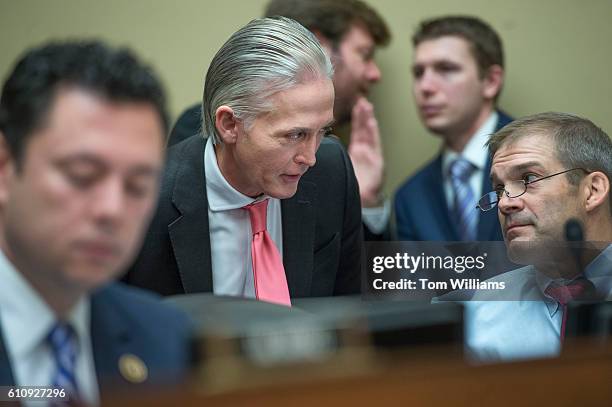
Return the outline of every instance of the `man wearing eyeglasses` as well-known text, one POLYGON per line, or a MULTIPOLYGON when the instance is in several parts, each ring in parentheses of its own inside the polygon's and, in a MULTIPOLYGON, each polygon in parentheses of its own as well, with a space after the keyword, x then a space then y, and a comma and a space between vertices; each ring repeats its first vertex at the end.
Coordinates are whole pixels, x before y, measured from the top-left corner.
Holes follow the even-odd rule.
POLYGON ((491 173, 493 189, 479 200, 478 207, 485 212, 497 209, 509 259, 525 267, 502 274, 492 279, 506 283, 503 295, 479 292, 466 304, 467 346, 478 359, 511 359, 557 355, 564 339, 567 303, 574 300, 612 299, 612 202, 610 196, 610 181, 612 177, 612 142, 608 135, 587 119, 565 113, 544 113, 526 117, 509 124, 492 136, 488 144, 493 155, 491 173), (573 246, 566 241, 566 226, 579 223, 584 242, 573 246))

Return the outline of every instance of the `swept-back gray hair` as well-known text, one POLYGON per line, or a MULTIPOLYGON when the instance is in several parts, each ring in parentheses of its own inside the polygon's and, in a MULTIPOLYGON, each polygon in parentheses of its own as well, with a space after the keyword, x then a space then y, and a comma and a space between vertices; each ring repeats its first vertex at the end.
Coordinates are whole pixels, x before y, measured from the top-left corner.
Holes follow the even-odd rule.
POLYGON ((215 55, 209 67, 205 81, 203 101, 203 128, 216 144, 221 141, 215 125, 215 113, 219 107, 225 105, 231 107, 236 117, 244 123, 247 128, 258 115, 275 109, 270 100, 271 95, 309 81, 326 78, 332 80, 333 68, 329 58, 313 34, 294 20, 282 17, 254 19, 231 36, 215 55))

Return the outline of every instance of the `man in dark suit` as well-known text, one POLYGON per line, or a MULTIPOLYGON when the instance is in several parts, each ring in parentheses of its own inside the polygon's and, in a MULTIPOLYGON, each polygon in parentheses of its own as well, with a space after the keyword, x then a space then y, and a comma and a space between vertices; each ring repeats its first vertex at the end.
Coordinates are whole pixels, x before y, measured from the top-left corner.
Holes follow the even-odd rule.
POLYGON ((488 24, 474 17, 443 17, 424 21, 414 35, 413 92, 421 119, 429 131, 443 138, 442 152, 432 161, 405 182, 396 193, 395 202, 398 236, 400 240, 419 241, 423 240, 446 241, 487 241, 502 240, 501 231, 494 212, 480 214, 476 207, 477 199, 491 188, 489 177, 491 160, 485 145, 488 136, 510 122, 511 118, 496 108, 496 102, 503 85, 504 67, 502 43, 498 35, 488 24))
POLYGON ((111 281, 131 262, 142 241, 145 229, 154 208, 163 161, 164 135, 167 124, 163 91, 157 79, 128 50, 113 50, 97 42, 50 43, 31 50, 20 60, 3 86, 0 102, 0 317, 0 384, 4 386, 59 386, 70 399, 98 405, 107 385, 128 385, 134 389, 150 384, 178 382, 186 372, 190 359, 188 349, 189 325, 184 314, 163 305, 149 293, 111 281))
POLYGON ((196 135, 170 148, 161 191, 160 203, 140 255, 126 278, 130 283, 151 289, 165 295, 199 292, 248 297, 289 305, 291 298, 359 293, 362 249, 361 219, 358 189, 350 161, 345 151, 336 140, 324 138, 333 120, 334 91, 331 79, 333 69, 329 59, 312 33, 294 21, 280 17, 254 20, 233 35, 215 55, 206 76, 204 96, 206 138, 196 135), (261 258, 256 241, 262 237, 270 243, 268 254, 274 258, 264 268, 275 282, 267 281, 257 263, 261 258), (265 228, 256 227, 251 207, 264 205, 265 228), (280 297, 263 295, 260 290, 265 283, 281 293, 280 297))
MULTIPOLYGON (((389 240, 391 236, 389 225, 391 206, 388 200, 383 199, 382 193, 384 165, 379 129, 373 106, 367 99, 370 87, 378 82, 382 77, 381 72, 374 59, 376 49, 388 44, 391 37, 388 27, 380 15, 371 7, 359 0, 271 0, 266 7, 265 16, 283 16, 295 20, 313 32, 331 58, 335 70, 333 80, 335 91, 334 116, 336 121, 335 126, 350 126, 350 137, 345 141, 356 175, 360 190, 365 240, 389 240)), ((172 131, 169 140, 169 145, 175 144, 194 134, 199 133, 202 125, 201 103, 189 108, 181 114, 172 131)))

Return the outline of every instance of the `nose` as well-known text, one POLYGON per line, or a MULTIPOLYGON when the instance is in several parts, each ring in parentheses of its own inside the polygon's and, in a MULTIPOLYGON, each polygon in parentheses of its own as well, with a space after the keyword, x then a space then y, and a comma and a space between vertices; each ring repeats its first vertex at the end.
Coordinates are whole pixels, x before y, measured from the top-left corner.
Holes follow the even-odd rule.
POLYGON ((381 80, 382 74, 380 69, 377 65, 372 59, 368 64, 366 72, 366 77, 369 82, 374 83, 375 83, 381 80))
POLYGON ((316 161, 316 154, 322 138, 315 136, 311 137, 307 137, 295 157, 295 162, 300 165, 311 167, 315 165, 316 161))
POLYGON ((99 224, 109 227, 116 225, 124 211, 125 198, 123 184, 120 179, 109 178, 103 183, 99 187, 93 199, 92 208, 95 218, 99 224))
POLYGON ((524 202, 521 196, 514 198, 509 198, 505 192, 504 192, 498 202, 498 207, 501 214, 506 215, 517 212, 522 210, 524 206, 524 202))
POLYGON ((415 88, 417 92, 426 95, 431 95, 435 93, 437 89, 437 80, 434 73, 429 69, 425 69, 420 77, 415 78, 415 88))

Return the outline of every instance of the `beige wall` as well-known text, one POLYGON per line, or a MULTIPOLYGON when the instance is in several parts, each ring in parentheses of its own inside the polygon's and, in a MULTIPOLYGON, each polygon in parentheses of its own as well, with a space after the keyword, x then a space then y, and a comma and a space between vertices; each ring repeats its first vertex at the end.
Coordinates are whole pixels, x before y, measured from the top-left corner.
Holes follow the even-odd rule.
MULTIPOLYGON (((387 192, 392 193, 406 176, 425 163, 437 150, 440 141, 428 134, 419 123, 410 91, 411 34, 420 19, 447 13, 475 14, 490 22, 500 33, 505 43, 507 66, 507 78, 500 106, 512 115, 519 116, 534 112, 556 110, 572 112, 590 117, 608 133, 612 132, 612 81, 609 74, 612 63, 612 23, 612 0, 439 0, 369 0, 390 24, 394 37, 392 44, 377 54, 384 79, 372 94, 381 128, 387 161, 387 192)), ((172 1, 118 0, 94 1, 58 0, 0 0, 0 77, 5 78, 18 55, 27 47, 52 38, 91 36, 101 37, 113 43, 131 46, 156 67, 169 91, 171 112, 175 118, 184 107, 200 100, 205 70, 214 53, 230 34, 251 19, 261 14, 266 0, 184 0, 172 1)))

